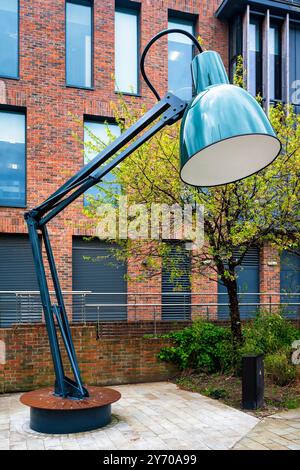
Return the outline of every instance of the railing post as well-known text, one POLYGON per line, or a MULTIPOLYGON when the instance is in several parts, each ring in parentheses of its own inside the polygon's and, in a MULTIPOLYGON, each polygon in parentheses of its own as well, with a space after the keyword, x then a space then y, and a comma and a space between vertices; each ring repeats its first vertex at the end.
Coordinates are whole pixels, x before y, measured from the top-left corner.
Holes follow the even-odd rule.
POLYGON ((154 306, 154 337, 157 338, 157 332, 156 317, 156 306, 154 306))
POLYGON ((83 294, 83 307, 82 312, 83 318, 83 322, 86 326, 86 294, 83 294))
POLYGON ((19 308, 19 294, 17 293, 15 293, 16 299, 16 315, 19 322, 21 323, 21 318, 19 308))

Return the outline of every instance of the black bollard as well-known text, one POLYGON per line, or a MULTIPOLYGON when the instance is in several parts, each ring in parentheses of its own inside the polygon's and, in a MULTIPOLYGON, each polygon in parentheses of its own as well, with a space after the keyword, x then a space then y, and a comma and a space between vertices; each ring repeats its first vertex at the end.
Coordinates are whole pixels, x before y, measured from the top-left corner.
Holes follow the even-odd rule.
POLYGON ((259 408, 263 406, 264 402, 264 371, 263 354, 251 354, 243 356, 242 361, 242 407, 245 409, 251 410, 259 408))

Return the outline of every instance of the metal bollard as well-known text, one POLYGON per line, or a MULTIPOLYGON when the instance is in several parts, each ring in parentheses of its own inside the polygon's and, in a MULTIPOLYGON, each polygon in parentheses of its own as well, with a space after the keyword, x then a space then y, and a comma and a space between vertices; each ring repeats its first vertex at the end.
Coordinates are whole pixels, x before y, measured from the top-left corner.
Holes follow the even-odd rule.
POLYGON ((259 408, 263 406, 264 402, 264 371, 263 354, 251 354, 243 356, 242 361, 242 407, 245 409, 251 410, 259 408))

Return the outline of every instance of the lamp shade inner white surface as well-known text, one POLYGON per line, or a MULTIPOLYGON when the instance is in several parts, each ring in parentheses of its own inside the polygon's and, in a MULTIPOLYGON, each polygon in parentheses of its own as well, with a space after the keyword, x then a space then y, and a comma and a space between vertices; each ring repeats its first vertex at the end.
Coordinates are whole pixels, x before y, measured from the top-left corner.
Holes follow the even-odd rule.
POLYGON ((181 169, 181 177, 184 182, 189 185, 206 187, 227 184, 242 179, 255 173, 264 168, 272 162, 277 157, 281 150, 281 143, 277 138, 271 135, 263 134, 250 134, 248 135, 240 135, 219 141, 202 149, 188 160, 181 169))

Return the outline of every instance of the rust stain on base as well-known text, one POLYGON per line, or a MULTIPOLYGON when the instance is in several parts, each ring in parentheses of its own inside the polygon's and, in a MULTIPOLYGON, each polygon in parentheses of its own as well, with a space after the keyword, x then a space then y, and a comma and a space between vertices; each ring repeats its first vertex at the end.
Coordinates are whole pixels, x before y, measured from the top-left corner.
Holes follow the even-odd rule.
POLYGON ((121 398, 121 394, 116 390, 104 387, 89 387, 88 389, 90 396, 86 398, 79 400, 54 396, 52 387, 48 387, 28 392, 23 394, 20 399, 21 403, 33 408, 53 410, 70 410, 96 408, 114 403, 121 398))

